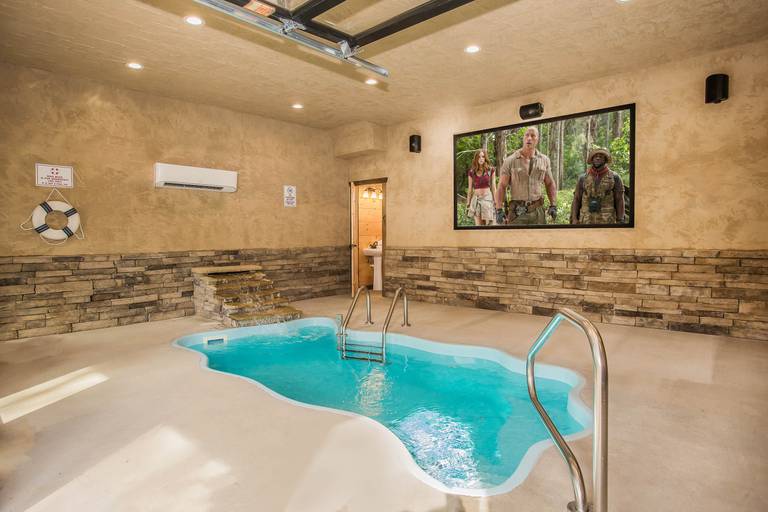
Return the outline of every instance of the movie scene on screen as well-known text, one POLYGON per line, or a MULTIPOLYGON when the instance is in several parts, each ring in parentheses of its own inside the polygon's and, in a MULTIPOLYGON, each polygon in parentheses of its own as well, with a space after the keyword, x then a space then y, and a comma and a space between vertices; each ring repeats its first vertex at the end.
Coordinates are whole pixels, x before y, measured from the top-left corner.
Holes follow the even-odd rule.
POLYGON ((634 226, 634 145, 635 105, 631 104, 454 135, 454 229, 583 228, 630 228, 634 226))

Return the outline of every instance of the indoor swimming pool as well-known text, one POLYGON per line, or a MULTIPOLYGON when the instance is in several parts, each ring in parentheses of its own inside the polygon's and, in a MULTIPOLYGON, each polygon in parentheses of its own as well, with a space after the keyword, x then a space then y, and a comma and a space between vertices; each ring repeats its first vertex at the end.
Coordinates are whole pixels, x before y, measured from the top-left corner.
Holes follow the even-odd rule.
MULTIPOLYGON (((547 431, 528 397, 524 362, 495 349, 439 343, 397 334, 388 335, 387 364, 353 360, 342 360, 336 347, 337 324, 326 318, 311 318, 285 323, 196 334, 180 338, 175 344, 202 353, 209 369, 251 379, 279 396, 306 405, 366 416, 380 423, 400 439, 416 464, 413 469, 421 479, 440 489, 468 495, 490 495, 505 492, 522 482, 534 465, 541 452, 552 445, 547 431)), ((592 412, 577 397, 584 380, 580 375, 568 369, 538 364, 536 381, 539 397, 560 431, 569 439, 588 434, 592 412)), ((373 344, 381 342, 379 332, 348 331, 351 342, 373 344)))

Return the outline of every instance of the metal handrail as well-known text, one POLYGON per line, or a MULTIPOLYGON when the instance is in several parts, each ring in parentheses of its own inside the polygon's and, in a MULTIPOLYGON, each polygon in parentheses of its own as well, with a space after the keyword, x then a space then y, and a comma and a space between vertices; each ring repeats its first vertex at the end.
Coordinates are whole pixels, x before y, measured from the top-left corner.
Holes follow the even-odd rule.
POLYGON ((382 363, 386 363, 386 336, 388 327, 398 299, 402 292, 403 302, 403 322, 400 326, 411 326, 408 320, 408 302, 407 295, 403 287, 399 287, 396 291, 389 309, 383 326, 382 333, 381 349, 382 351, 382 363))
POLYGON ((608 378, 605 348, 600 334, 592 322, 568 308, 561 308, 557 312, 529 350, 526 366, 527 379, 529 395, 558 449, 568 465, 574 492, 575 500, 568 504, 568 510, 576 512, 607 512, 607 458, 608 378), (593 359, 594 386, 593 395, 594 424, 593 441, 593 473, 592 506, 587 501, 583 477, 579 464, 570 448, 554 424, 539 400, 536 392, 534 372, 535 357, 547 342, 555 330, 563 319, 566 319, 585 333, 589 342, 593 359))
POLYGON ((344 355, 346 351, 346 331, 353 312, 358 301, 361 292, 365 289, 366 295, 366 320, 365 325, 373 325, 371 317, 371 298, 370 291, 367 286, 360 286, 356 292, 352 302, 349 307, 343 322, 339 333, 337 333, 337 350, 342 350, 342 354, 344 355))

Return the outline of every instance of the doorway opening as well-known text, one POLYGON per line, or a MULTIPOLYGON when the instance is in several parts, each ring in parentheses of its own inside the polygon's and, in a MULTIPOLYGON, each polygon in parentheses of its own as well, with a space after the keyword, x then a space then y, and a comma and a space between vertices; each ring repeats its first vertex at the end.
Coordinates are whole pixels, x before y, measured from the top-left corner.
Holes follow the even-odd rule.
POLYGON ((381 293, 383 288, 384 272, 384 251, 386 247, 386 177, 369 180, 356 181, 350 182, 350 195, 351 272, 352 295, 361 286, 366 286, 373 291, 381 293))

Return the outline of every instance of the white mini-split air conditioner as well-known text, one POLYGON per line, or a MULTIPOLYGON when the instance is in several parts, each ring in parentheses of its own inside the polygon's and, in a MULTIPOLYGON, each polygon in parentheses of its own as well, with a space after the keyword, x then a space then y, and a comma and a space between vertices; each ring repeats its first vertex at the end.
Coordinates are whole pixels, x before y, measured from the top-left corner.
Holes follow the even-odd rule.
POLYGON ((224 170, 171 164, 157 162, 154 167, 155 171, 155 187, 164 188, 180 188, 227 192, 235 192, 237 188, 237 172, 224 170))

